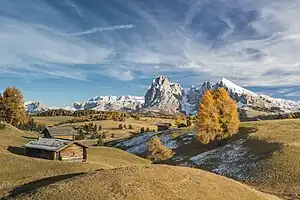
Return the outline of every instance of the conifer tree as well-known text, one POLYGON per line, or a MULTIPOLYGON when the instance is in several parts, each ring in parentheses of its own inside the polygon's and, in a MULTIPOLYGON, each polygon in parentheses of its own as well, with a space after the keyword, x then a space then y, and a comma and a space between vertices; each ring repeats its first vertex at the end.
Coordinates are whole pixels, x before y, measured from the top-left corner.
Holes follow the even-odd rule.
POLYGON ((239 117, 237 109, 237 105, 235 101, 230 97, 226 89, 222 88, 219 88, 215 93, 215 99, 217 107, 219 114, 219 120, 221 127, 221 133, 223 133, 219 136, 222 140, 222 138, 226 138, 231 136, 237 132, 240 124, 239 117))
POLYGON ((198 113, 195 123, 195 129, 197 140, 199 140, 201 143, 206 144, 215 139, 215 136, 219 134, 220 130, 219 117, 217 108, 213 93, 211 90, 209 90, 203 95, 202 100, 199 106, 198 113))
POLYGON ((174 152, 170 149, 168 147, 164 146, 159 137, 155 136, 148 142, 148 147, 147 158, 155 162, 155 161, 159 161, 166 160, 170 158, 174 155, 174 152))
POLYGON ((24 103, 24 98, 20 90, 14 87, 9 87, 5 89, 1 98, 2 103, 5 105, 6 111, 6 121, 11 124, 14 125, 18 125, 25 122, 27 118, 24 103))
POLYGON ((219 140, 230 137, 238 132, 239 124, 240 124, 238 111, 236 102, 230 97, 226 89, 220 88, 215 92, 208 90, 203 96, 202 100, 199 106, 198 114, 195 125, 196 129, 196 135, 198 140, 202 143, 206 144, 215 139, 219 140))

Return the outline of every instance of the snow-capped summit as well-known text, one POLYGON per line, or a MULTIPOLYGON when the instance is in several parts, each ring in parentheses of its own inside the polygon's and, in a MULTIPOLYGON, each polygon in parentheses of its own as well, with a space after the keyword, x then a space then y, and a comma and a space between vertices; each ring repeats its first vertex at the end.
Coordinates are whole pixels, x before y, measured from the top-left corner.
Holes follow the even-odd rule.
POLYGON ((299 102, 295 102, 290 100, 277 99, 266 95, 261 94, 257 94, 251 91, 239 86, 226 78, 222 78, 221 80, 213 85, 209 81, 205 81, 200 89, 192 87, 188 90, 187 95, 183 98, 182 105, 183 111, 187 114, 193 114, 197 112, 198 106, 203 95, 208 89, 212 90, 216 90, 222 87, 226 89, 231 97, 237 102, 239 108, 244 108, 248 107, 257 108, 268 108, 266 109, 276 108, 282 111, 282 112, 297 111, 300 109, 300 105, 299 102))
POLYGON ((46 111, 50 109, 48 106, 40 104, 40 102, 38 101, 29 101, 24 103, 25 109, 26 112, 30 114, 34 114, 39 112, 46 111))
POLYGON ((247 94, 252 95, 258 95, 253 92, 241 87, 236 84, 225 78, 222 78, 220 82, 216 83, 214 87, 217 88, 222 87, 226 88, 226 89, 231 91, 233 93, 240 95, 240 96, 243 95, 247 94))
POLYGON ((142 106, 144 102, 144 97, 140 96, 132 96, 128 95, 130 96, 97 96, 92 98, 87 101, 82 102, 78 103, 74 103, 74 109, 77 110, 91 109, 98 110, 116 110, 129 109, 136 110, 142 107, 142 106))

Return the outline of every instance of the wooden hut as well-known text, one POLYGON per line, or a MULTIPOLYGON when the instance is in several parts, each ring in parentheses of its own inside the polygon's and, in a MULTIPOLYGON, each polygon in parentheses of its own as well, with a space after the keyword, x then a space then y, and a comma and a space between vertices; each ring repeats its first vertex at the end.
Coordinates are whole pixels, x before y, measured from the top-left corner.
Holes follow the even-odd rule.
POLYGON ((76 131, 71 127, 46 127, 41 133, 42 137, 46 138, 63 139, 71 140, 75 140, 76 135, 78 135, 76 131))
POLYGON ((173 124, 167 123, 157 123, 156 126, 157 126, 157 130, 158 132, 161 131, 169 130, 172 125, 173 124))
POLYGON ((87 157, 87 151, 88 147, 80 143, 73 141, 64 140, 48 138, 41 138, 40 136, 40 138, 34 141, 28 142, 30 143, 25 144, 25 156, 40 158, 52 160, 73 161, 86 161, 87 157))

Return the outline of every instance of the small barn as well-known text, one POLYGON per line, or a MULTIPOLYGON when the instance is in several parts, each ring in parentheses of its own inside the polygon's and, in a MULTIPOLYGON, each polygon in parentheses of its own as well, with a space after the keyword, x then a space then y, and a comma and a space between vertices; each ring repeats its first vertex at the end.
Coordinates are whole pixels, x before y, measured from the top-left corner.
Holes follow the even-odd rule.
POLYGON ((76 131, 71 127, 45 127, 41 133, 42 137, 47 138, 62 139, 71 140, 75 140, 76 135, 78 135, 76 131))
POLYGON ((30 143, 25 144, 25 155, 30 157, 41 158, 51 160, 73 161, 86 161, 87 157, 87 153, 88 147, 80 143, 73 141, 64 140, 48 138, 41 138, 40 136, 40 138, 34 141, 28 142, 30 143))
POLYGON ((169 130, 172 125, 173 124, 167 123, 158 123, 156 124, 157 128, 157 131, 162 131, 169 130))

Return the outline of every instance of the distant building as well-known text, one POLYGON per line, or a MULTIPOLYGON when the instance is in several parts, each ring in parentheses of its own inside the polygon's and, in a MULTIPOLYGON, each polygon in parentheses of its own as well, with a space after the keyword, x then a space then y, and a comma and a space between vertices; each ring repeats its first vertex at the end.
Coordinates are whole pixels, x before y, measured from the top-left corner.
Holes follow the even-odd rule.
POLYGON ((73 141, 64 140, 47 138, 41 138, 40 136, 40 138, 34 141, 28 142, 30 143, 25 144, 25 155, 31 157, 47 159, 52 160, 73 161, 83 161, 83 162, 87 160, 87 153, 88 147, 80 143, 73 141))
POLYGON ((76 131, 71 127, 46 127, 41 133, 42 137, 46 138, 63 139, 71 140, 75 140, 76 135, 78 135, 76 131))
POLYGON ((169 130, 172 125, 173 124, 167 123, 157 123, 156 126, 157 126, 157 130, 158 132, 161 131, 169 130))

